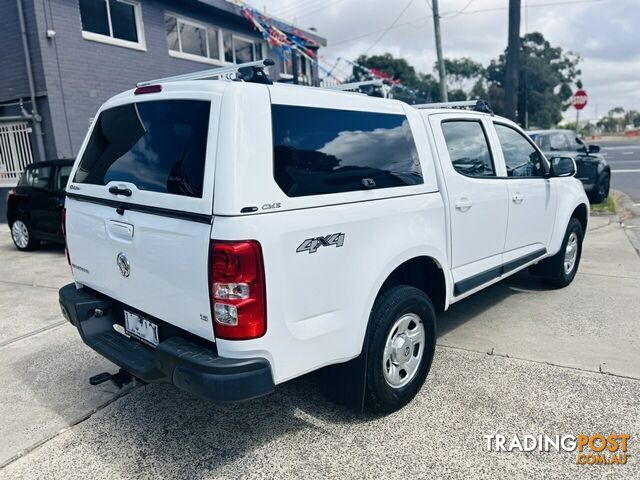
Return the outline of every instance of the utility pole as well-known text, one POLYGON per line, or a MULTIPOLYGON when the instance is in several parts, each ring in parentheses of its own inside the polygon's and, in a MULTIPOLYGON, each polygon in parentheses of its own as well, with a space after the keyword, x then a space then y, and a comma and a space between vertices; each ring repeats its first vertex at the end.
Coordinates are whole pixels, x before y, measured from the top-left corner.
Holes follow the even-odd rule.
POLYGON ((517 120, 518 93, 519 87, 520 47, 520 22, 521 0, 509 0, 508 46, 507 50, 505 80, 505 108, 504 113, 506 117, 514 121, 517 120))
POLYGON ((437 61, 439 77, 441 97, 442 97, 441 102, 448 102, 448 95, 446 81, 446 73, 442 51, 439 8, 438 5, 438 0, 431 0, 432 6, 435 38, 437 55, 437 61))

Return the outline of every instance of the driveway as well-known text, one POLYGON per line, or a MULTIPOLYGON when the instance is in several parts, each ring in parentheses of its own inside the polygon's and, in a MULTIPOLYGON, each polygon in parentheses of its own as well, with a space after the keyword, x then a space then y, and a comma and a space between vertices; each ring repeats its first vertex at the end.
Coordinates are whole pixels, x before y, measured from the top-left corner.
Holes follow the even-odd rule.
POLYGON ((573 284, 565 290, 548 290, 524 272, 456 304, 440 318, 438 346, 432 370, 422 391, 408 407, 388 417, 362 417, 334 405, 320 396, 317 378, 313 374, 278 387, 274 395, 242 404, 220 405, 203 402, 166 385, 139 386, 120 391, 109 385, 88 386, 88 376, 115 368, 83 345, 74 329, 58 313, 56 288, 72 280, 63 253, 57 248, 25 254, 14 251, 6 230, 0 233, 0 375, 0 478, 73 478, 112 479, 137 478, 351 478, 418 477, 550 478, 619 476, 640 478, 640 327, 640 260, 617 222, 599 216, 591 220, 580 270, 573 284), (595 433, 632 433, 627 465, 576 465, 576 453, 486 452, 483 435, 590 434, 595 433))

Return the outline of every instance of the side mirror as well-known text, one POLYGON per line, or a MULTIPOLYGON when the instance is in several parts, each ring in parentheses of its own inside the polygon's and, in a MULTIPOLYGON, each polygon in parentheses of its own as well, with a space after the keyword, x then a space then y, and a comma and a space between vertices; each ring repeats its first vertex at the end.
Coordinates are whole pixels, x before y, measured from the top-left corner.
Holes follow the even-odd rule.
POLYGON ((550 162, 551 164, 551 168, 550 177, 571 177, 576 174, 577 168, 574 159, 570 157, 553 157, 550 162))
POLYGON ((595 154, 599 153, 601 149, 599 145, 590 144, 588 147, 588 154, 595 154))

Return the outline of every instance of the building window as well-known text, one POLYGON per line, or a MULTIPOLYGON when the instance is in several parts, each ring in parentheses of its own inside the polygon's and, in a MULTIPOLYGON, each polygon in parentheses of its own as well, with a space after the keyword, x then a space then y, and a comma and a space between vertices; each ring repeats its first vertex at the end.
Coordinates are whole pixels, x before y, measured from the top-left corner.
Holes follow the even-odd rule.
POLYGON ((165 15, 165 23, 168 48, 171 55, 199 61, 210 61, 213 63, 220 63, 220 30, 216 28, 194 21, 172 15, 165 15))
POLYGON ((284 52, 284 51, 279 54, 280 55, 279 68, 279 78, 286 80, 293 78, 292 74, 292 67, 291 52, 284 52))
POLYGON ((262 44, 254 41, 248 38, 237 35, 230 32, 225 32, 223 37, 225 61, 231 63, 245 63, 263 59, 262 44))
POLYGON ((79 0, 82 28, 82 35, 86 39, 137 49, 144 50, 145 46, 140 3, 132 0, 79 0))

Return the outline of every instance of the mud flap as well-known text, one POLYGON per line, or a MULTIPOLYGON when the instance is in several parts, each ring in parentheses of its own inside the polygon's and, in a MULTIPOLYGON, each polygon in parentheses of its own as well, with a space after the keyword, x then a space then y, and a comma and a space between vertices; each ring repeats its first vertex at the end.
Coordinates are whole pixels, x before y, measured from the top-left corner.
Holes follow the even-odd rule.
POLYGON ((368 342, 365 341, 361 354, 357 357, 347 362, 326 367, 321 370, 320 387, 322 394, 335 403, 344 406, 357 413, 363 413, 365 408, 366 378, 367 376, 368 342))

